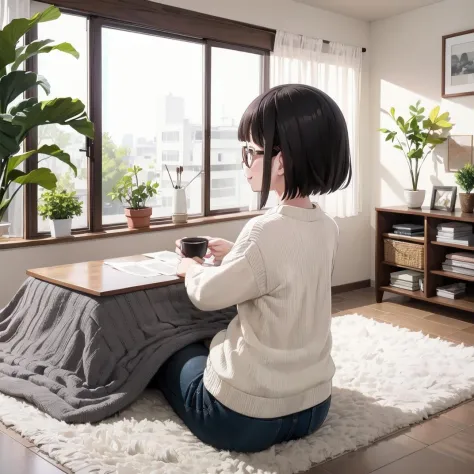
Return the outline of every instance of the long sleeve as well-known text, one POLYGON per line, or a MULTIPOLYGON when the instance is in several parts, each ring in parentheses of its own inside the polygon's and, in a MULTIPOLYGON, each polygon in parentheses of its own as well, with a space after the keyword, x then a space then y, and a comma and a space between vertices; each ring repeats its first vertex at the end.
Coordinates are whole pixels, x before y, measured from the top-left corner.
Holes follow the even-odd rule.
POLYGON ((237 246, 219 267, 206 267, 196 265, 189 270, 186 276, 185 283, 188 295, 195 306, 204 311, 218 310, 255 299, 266 293, 266 276, 262 258, 258 246, 254 243, 249 243, 244 246, 237 246))

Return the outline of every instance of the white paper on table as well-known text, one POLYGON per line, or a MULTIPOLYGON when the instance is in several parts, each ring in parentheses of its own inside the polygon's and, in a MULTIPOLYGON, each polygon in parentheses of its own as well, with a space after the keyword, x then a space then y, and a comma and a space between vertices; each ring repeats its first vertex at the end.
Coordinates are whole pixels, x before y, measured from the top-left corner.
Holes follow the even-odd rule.
POLYGON ((137 276, 147 277, 151 277, 163 275, 168 276, 176 276, 176 265, 172 265, 158 260, 150 259, 150 260, 135 262, 119 262, 105 261, 104 263, 120 271, 137 276))
POLYGON ((175 253, 170 251, 158 251, 160 252, 147 253, 143 254, 144 256, 157 260, 171 264, 176 266, 180 263, 181 259, 181 257, 175 253))

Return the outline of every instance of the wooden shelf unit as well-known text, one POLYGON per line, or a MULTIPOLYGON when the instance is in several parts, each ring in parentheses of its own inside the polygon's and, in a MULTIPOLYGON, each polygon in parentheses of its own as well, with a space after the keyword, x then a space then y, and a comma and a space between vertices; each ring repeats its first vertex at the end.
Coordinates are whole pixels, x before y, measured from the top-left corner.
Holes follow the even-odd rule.
POLYGON ((375 279, 377 302, 382 302, 383 292, 389 292, 474 313, 474 277, 443 271, 442 264, 447 254, 459 251, 474 252, 474 247, 438 242, 436 240, 437 227, 441 222, 458 221, 474 224, 474 214, 464 214, 457 210, 453 213, 426 209, 413 210, 403 206, 376 208, 376 245, 375 268, 375 279), (384 260, 384 242, 386 238, 416 243, 424 246, 424 270, 393 264, 384 260), (413 291, 390 287, 390 275, 396 267, 424 272, 424 291, 413 291), (454 282, 456 280, 467 282, 468 286, 467 295, 462 298, 453 300, 436 296, 436 287, 454 282), (401 236, 393 233, 393 224, 410 223, 424 225, 425 232, 424 237, 401 236))

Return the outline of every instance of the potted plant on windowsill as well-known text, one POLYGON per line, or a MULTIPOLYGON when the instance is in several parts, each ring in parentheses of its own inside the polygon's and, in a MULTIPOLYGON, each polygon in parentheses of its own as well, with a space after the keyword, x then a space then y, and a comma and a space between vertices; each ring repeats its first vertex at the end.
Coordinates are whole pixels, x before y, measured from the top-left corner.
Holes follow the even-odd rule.
POLYGON ((39 215, 45 219, 49 219, 51 234, 52 238, 58 238, 70 236, 71 232, 72 218, 82 214, 82 204, 76 196, 75 191, 67 192, 65 190, 56 189, 43 192, 41 198, 42 204, 38 206, 39 215))
POLYGON ((474 166, 471 164, 467 164, 455 173, 455 179, 458 186, 465 192, 459 194, 461 205, 461 211, 464 213, 473 213, 474 207, 474 194, 471 194, 471 192, 474 188, 474 166))
POLYGON ((378 129, 381 133, 386 135, 385 141, 397 142, 393 147, 403 152, 409 168, 411 179, 411 189, 405 189, 405 197, 408 208, 421 208, 425 197, 425 190, 418 189, 419 175, 422 165, 431 151, 438 145, 446 141, 447 137, 442 134, 452 128, 453 124, 449 122, 449 112, 439 114, 440 106, 435 107, 430 113, 428 117, 422 114, 426 109, 420 106, 420 100, 416 104, 409 107, 410 113, 410 117, 406 120, 400 116, 396 117, 395 110, 392 106, 390 110, 390 115, 400 130, 394 131, 384 128, 378 129))
POLYGON ((129 206, 125 208, 125 214, 128 226, 131 229, 145 228, 150 226, 150 217, 152 213, 152 207, 146 207, 147 200, 157 194, 159 185, 157 182, 153 183, 150 181, 139 183, 138 174, 143 170, 138 166, 133 166, 133 168, 129 168, 127 174, 122 177, 117 183, 109 195, 113 200, 119 200, 129 206))
MULTIPOLYGON (((56 50, 78 58, 80 54, 68 43, 52 44, 54 40, 36 40, 23 45, 21 39, 39 23, 56 20, 61 14, 57 7, 50 7, 29 19, 22 18, 13 20, 0 31, 0 223, 6 216, 7 210, 13 199, 23 186, 28 184, 38 185, 48 190, 56 188, 57 178, 49 168, 41 166, 30 171, 23 171, 23 164, 29 159, 40 154, 57 159, 69 166, 76 175, 78 171, 71 161, 69 154, 60 149, 56 144, 43 145, 37 149, 20 153, 22 145, 29 134, 40 126, 48 124, 58 124, 71 127, 79 133, 92 139, 94 135, 93 124, 88 120, 83 103, 77 99, 67 98, 58 98, 51 100, 40 101, 35 97, 23 99, 26 93, 39 86, 49 95, 50 86, 46 78, 33 72, 21 70, 25 61, 39 54, 44 54, 56 50)), ((8 229, 9 223, 3 222, 0 226, 0 235, 8 229)))

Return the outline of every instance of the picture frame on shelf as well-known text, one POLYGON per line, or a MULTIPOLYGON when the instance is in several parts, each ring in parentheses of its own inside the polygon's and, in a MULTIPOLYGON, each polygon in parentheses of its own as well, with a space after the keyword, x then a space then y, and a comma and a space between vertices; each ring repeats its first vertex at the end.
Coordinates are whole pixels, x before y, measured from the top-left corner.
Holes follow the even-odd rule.
POLYGON ((450 135, 448 138, 448 171, 453 173, 460 170, 467 164, 472 164, 473 148, 473 135, 450 135))
POLYGON ((474 29, 442 36, 442 98, 474 95, 474 29))
POLYGON ((433 210, 438 210, 450 212, 454 212, 456 202, 457 194, 457 186, 433 186, 430 209, 433 210))

